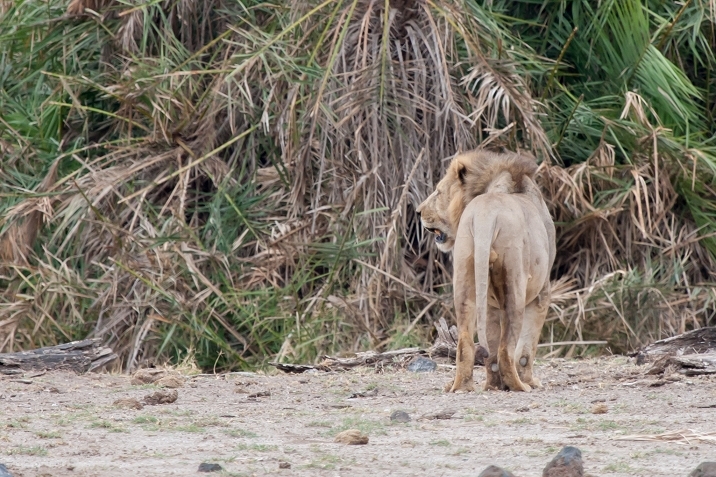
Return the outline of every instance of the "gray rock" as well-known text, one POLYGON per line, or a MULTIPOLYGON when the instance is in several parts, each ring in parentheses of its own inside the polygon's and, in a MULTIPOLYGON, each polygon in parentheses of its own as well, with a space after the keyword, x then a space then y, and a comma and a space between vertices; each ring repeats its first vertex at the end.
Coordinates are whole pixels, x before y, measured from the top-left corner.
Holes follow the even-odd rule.
POLYGON ((493 465, 491 465, 485 469, 480 473, 478 477, 515 477, 514 474, 509 471, 493 465))
POLYGON ((578 448, 570 446, 565 446, 543 470, 543 477, 584 477, 583 465, 581 452, 578 448))
POLYGON ((9 472, 7 468, 4 464, 0 464, 0 477, 13 477, 11 473, 9 472))
POLYGON ((218 464, 212 463, 201 463, 198 468, 198 472, 212 472, 221 471, 222 467, 218 464))
POLYGON ((418 357, 407 366, 407 369, 412 372, 434 372, 437 368, 437 363, 430 359, 422 357, 418 357))
POLYGON ((393 412, 390 416, 390 420, 395 422, 399 422, 403 423, 408 422, 411 420, 410 416, 406 412, 398 410, 393 412))
MULTIPOLYGON (((703 462, 697 466, 689 475, 689 477, 716 477, 716 462, 703 462)), ((0 474, 0 477, 2 477, 2 474, 0 474)))

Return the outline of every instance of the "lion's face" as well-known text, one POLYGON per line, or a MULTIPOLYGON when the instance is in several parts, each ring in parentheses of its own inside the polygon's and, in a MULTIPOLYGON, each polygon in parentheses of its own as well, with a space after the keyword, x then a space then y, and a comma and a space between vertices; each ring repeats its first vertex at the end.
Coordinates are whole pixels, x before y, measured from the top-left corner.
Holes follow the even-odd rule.
POLYGON ((453 248, 460 216, 464 207, 463 202, 464 186, 462 180, 463 169, 457 161, 453 161, 442 180, 438 183, 434 192, 423 202, 418 206, 417 211, 420 215, 423 227, 435 235, 435 241, 439 249, 444 252, 448 252, 453 248))

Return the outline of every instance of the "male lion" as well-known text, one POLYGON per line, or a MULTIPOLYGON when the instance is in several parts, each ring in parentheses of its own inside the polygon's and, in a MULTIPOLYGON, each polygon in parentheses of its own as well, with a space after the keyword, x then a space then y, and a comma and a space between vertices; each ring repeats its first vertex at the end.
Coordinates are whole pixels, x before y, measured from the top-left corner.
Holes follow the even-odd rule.
POLYGON ((485 362, 486 376, 485 389, 508 389, 514 391, 527 391, 541 384, 531 373, 540 334, 550 301, 550 286, 549 275, 555 256, 555 228, 542 196, 533 179, 537 166, 533 157, 513 153, 499 154, 481 149, 455 156, 436 190, 417 208, 423 227, 434 233, 437 246, 443 251, 453 250, 453 276, 454 298, 459 333, 455 379, 445 389, 450 392, 474 390, 473 371, 475 349, 473 341, 476 325, 480 344, 487 348, 489 355, 485 362))

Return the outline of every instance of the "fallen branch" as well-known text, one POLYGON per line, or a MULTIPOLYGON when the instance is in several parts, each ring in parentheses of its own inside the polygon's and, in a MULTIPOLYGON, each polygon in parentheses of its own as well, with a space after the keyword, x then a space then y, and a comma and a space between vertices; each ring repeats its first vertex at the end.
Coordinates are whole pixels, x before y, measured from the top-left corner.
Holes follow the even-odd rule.
POLYGON ((702 354, 712 352, 716 352, 716 327, 706 327, 687 332, 682 334, 654 342, 629 356, 637 356, 637 364, 642 364, 652 361, 656 361, 665 356, 683 355, 692 354, 702 354))
POLYGON ((21 374, 28 371, 66 369, 81 373, 98 369, 119 357, 110 348, 100 346, 101 339, 87 339, 89 340, 76 341, 55 346, 20 352, 0 354, 0 374, 21 374))
POLYGON ((638 434, 616 437, 611 440, 653 441, 673 441, 681 443, 683 441, 688 444, 694 441, 708 443, 712 443, 716 444, 716 432, 703 433, 688 429, 683 429, 654 435, 638 434))
POLYGON ((425 354, 425 351, 419 348, 405 348, 403 349, 388 351, 380 353, 374 351, 370 351, 357 353, 355 357, 345 358, 340 358, 328 356, 323 356, 323 361, 317 366, 332 369, 336 368, 349 369, 358 366, 399 364, 407 364, 407 361, 412 360, 415 356, 425 354))
POLYGON ((663 374, 668 369, 689 376, 707 374, 716 374, 716 327, 706 327, 655 342, 630 355, 636 357, 636 363, 640 365, 650 362, 654 363, 646 374, 663 374))
MULTIPOLYGON (((323 356, 321 362, 316 365, 274 363, 269 364, 284 372, 291 373, 301 373, 314 370, 319 371, 331 371, 351 369, 360 366, 373 366, 377 367, 384 366, 405 367, 418 356, 443 357, 454 359, 456 355, 458 334, 455 326, 449 327, 444 318, 440 318, 439 322, 434 323, 437 333, 435 343, 427 350, 415 347, 383 352, 370 351, 356 353, 354 357, 343 358, 328 356, 323 356)), ((475 365, 484 365, 484 360, 488 355, 486 349, 478 344, 475 344, 475 365)))

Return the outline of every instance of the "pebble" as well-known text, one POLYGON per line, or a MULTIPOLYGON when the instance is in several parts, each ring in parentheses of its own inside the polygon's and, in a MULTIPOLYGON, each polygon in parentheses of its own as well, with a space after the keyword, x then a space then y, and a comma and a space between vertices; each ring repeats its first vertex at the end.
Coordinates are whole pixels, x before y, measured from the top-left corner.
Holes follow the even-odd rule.
POLYGON ((608 412, 608 408, 607 404, 603 403, 597 403, 592 409, 592 414, 604 414, 608 412))
POLYGON ((291 468, 291 464, 287 462, 279 462, 279 469, 289 469, 291 468))
POLYGON ((214 472, 223 470, 221 466, 219 464, 211 463, 201 463, 198 468, 198 472, 214 472))
POLYGON ((418 357, 410 363, 407 367, 408 371, 419 373, 420 372, 434 372, 437 368, 437 363, 430 359, 422 357, 418 357))
MULTIPOLYGON (((716 462, 703 462, 697 466, 689 475, 689 477, 716 477, 716 462)), ((0 477, 3 475, 0 473, 0 477)))
POLYGON ((398 410, 393 412, 390 416, 390 420, 395 422, 399 422, 403 423, 411 421, 409 414, 403 411, 398 410))
POLYGON ((363 434, 357 429, 350 429, 340 433, 335 436, 334 442, 341 443, 349 445, 363 445, 368 444, 369 440, 368 436, 363 434))
POLYGON ((565 446, 543 470, 543 477, 584 477, 583 465, 581 452, 578 448, 570 446, 565 446))
POLYGON ((515 477, 514 474, 509 471, 493 465, 490 465, 480 473, 478 477, 515 477))

